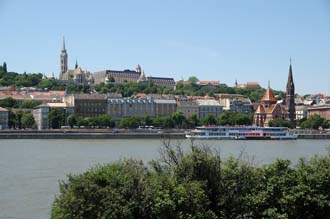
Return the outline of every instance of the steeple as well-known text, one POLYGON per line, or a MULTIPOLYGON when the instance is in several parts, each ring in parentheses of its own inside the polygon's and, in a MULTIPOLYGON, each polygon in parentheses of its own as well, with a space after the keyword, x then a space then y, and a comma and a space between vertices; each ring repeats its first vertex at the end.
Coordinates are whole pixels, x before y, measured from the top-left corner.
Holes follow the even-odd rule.
POLYGON ((146 81, 146 79, 144 71, 141 72, 143 73, 141 73, 139 78, 137 82, 142 82, 146 81))
POLYGON ((142 70, 140 64, 138 64, 136 68, 136 72, 141 74, 142 72, 142 70))
POLYGON ((79 68, 78 67, 78 62, 76 58, 76 60, 75 69, 79 68))
POLYGON ((295 109, 295 100, 294 102, 295 96, 295 88, 293 80, 292 66, 291 61, 291 56, 290 58, 290 62, 288 75, 288 79, 286 89, 286 94, 285 103, 287 114, 287 118, 290 122, 292 128, 294 128, 296 127, 296 123, 295 118, 296 120, 295 109))
POLYGON ((288 90, 289 89, 293 89, 293 93, 294 91, 294 85, 293 78, 292 69, 291 60, 291 56, 290 59, 289 71, 288 75, 287 88, 287 92, 288 90))
POLYGON ((63 45, 60 56, 60 66, 61 64, 60 73, 60 77, 58 78, 63 79, 63 74, 65 74, 67 72, 68 68, 68 57, 67 52, 65 46, 65 39, 63 36, 63 45))
POLYGON ((63 35, 63 44, 62 51, 65 51, 66 50, 65 45, 65 37, 63 35))

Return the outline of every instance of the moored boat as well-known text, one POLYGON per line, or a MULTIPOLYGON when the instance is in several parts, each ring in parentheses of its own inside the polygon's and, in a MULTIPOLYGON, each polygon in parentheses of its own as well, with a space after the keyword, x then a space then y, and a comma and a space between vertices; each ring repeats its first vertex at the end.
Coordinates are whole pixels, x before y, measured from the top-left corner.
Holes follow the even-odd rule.
POLYGON ((246 126, 202 126, 200 127, 196 127, 196 129, 192 130, 188 133, 186 133, 186 138, 197 139, 225 139, 246 140, 292 140, 297 139, 297 135, 290 133, 288 127, 268 127, 246 126))

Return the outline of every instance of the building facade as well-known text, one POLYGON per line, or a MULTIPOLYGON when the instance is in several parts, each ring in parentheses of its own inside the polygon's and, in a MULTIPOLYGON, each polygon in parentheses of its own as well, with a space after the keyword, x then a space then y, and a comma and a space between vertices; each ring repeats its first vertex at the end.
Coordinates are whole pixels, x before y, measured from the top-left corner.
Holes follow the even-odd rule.
POLYGON ((65 117, 64 118, 64 124, 60 124, 63 125, 67 125, 67 117, 72 114, 74 114, 74 107, 66 103, 62 103, 53 102, 49 103, 45 103, 34 108, 32 112, 34 118, 37 126, 37 129, 40 130, 48 129, 52 126, 51 125, 49 122, 48 116, 52 109, 58 109, 62 111, 65 117))
POLYGON ((309 107, 307 110, 307 116, 308 118, 314 115, 318 115, 323 118, 327 120, 330 120, 330 105, 315 105, 317 106, 309 107))
POLYGON ((8 128, 9 112, 7 109, 0 107, 0 129, 6 129, 8 128))
POLYGON ((63 98, 64 103, 68 104, 68 106, 72 106, 74 109, 74 114, 78 116, 87 117, 96 117, 107 113, 107 96, 103 94, 71 94, 73 95, 68 95, 63 98))
POLYGON ((248 82, 244 84, 237 84, 237 83, 236 81, 235 85, 237 88, 248 89, 253 90, 260 89, 261 87, 259 83, 257 82, 248 82))
POLYGON ((191 117, 194 113, 198 118, 199 114, 199 107, 196 101, 177 101, 177 111, 179 111, 183 113, 183 114, 186 118, 191 117))
POLYGON ((169 89, 174 89, 175 87, 175 82, 173 78, 159 77, 146 77, 145 74, 140 65, 137 65, 136 70, 131 70, 127 69, 122 71, 114 70, 106 70, 93 73, 93 76, 94 84, 109 83, 115 83, 119 84, 131 82, 150 82, 156 85, 161 87, 165 87, 169 89))
POLYGON ((298 105, 294 107, 296 108, 295 109, 296 121, 299 120, 304 119, 302 118, 307 118, 307 109, 308 107, 304 105, 298 105))
POLYGON ((223 111, 223 106, 221 106, 219 102, 215 100, 211 99, 197 99, 196 102, 198 106, 198 112, 199 110, 198 118, 206 118, 210 115, 212 115, 216 117, 220 116, 223 111))
POLYGON ((125 117, 136 116, 142 116, 149 115, 153 117, 154 117, 156 112, 155 109, 155 104, 153 100, 151 99, 140 99, 120 98, 109 98, 107 101, 107 114, 113 117, 113 119, 118 120, 125 117))
POLYGON ((48 117, 50 110, 49 106, 43 104, 39 106, 34 109, 33 109, 32 113, 36 123, 37 129, 40 130, 49 129, 49 122, 48 117))
POLYGON ((148 80, 157 86, 161 87, 165 87, 171 90, 175 89, 175 85, 176 85, 174 80, 173 78, 159 77, 147 77, 147 81, 148 80))
POLYGON ((154 100, 155 106, 155 116, 164 116, 174 114, 172 113, 176 112, 177 108, 176 100, 172 99, 156 99, 154 100))
POLYGON ((233 94, 219 94, 215 95, 216 98, 223 107, 223 110, 229 110, 231 111, 240 113, 245 114, 253 113, 253 106, 251 101, 249 98, 245 98, 243 95, 233 94))

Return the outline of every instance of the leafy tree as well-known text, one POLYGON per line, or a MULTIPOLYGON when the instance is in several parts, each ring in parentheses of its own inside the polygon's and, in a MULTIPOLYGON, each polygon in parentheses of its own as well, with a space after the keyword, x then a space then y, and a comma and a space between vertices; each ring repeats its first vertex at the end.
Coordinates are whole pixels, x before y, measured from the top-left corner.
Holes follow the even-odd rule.
POLYGON ((48 119, 50 124, 50 127, 53 129, 58 129, 63 125, 65 124, 65 115, 63 111, 57 108, 52 108, 48 115, 48 119))
POLYGON ((210 114, 209 113, 208 117, 204 118, 201 118, 200 121, 202 125, 216 125, 217 121, 216 122, 216 117, 214 115, 210 114))
POLYGON ((306 120, 302 122, 300 122, 300 127, 306 129, 319 129, 320 127, 325 128, 328 126, 326 120, 318 115, 313 115, 306 120))
POLYGON ((34 118, 31 112, 32 111, 26 111, 28 112, 24 112, 21 119, 22 127, 25 128, 35 128, 35 124, 36 126, 34 118))
POLYGON ((291 125, 289 121, 287 120, 285 120, 281 118, 276 118, 270 121, 269 122, 269 126, 272 127, 286 127, 291 128, 291 125))
POLYGON ((107 115, 101 115, 97 117, 96 120, 97 125, 101 127, 107 128, 107 127, 111 128, 115 126, 115 123, 111 116, 107 115))
POLYGON ((24 111, 18 110, 20 111, 16 111, 15 116, 15 127, 21 129, 23 125, 22 124, 22 118, 24 113, 22 112, 24 111))
POLYGON ((89 126, 89 122, 87 118, 82 117, 78 117, 77 124, 79 127, 85 127, 89 126))
POLYGON ((194 113, 189 117, 188 117, 187 121, 189 128, 193 128, 197 126, 198 126, 199 122, 199 120, 196 113, 194 113))
POLYGON ((25 100, 20 103, 19 104, 19 108, 22 108, 31 109, 41 104, 43 102, 36 100, 25 100))
POLYGON ((11 97, 8 97, 0 100, 0 105, 1 107, 10 108, 17 108, 18 104, 16 100, 11 97))
POLYGON ((177 128, 181 128, 183 127, 186 120, 186 119, 182 112, 180 111, 176 112, 175 111, 172 115, 172 119, 175 127, 177 128))
POLYGON ((244 114, 236 113, 235 120, 236 125, 252 125, 253 121, 253 114, 244 114))
POLYGON ((253 114, 243 114, 236 112, 228 111, 224 111, 217 119, 217 125, 251 125, 253 121, 253 114))
POLYGON ((110 164, 97 166, 80 175, 69 175, 67 180, 60 183, 60 194, 56 197, 52 207, 51 214, 51 219, 82 218, 130 218, 134 219, 167 218, 179 219, 186 218, 200 219, 235 218, 265 218, 328 219, 330 212, 330 176, 330 156, 314 157, 308 161, 301 159, 295 167, 287 160, 277 160, 273 163, 259 167, 253 166, 249 162, 231 157, 223 160, 219 154, 206 147, 191 146, 191 151, 183 154, 182 149, 165 144, 161 160, 150 162, 148 166, 144 165, 142 161, 128 160, 121 161, 110 164))
POLYGON ((130 116, 132 117, 122 118, 119 124, 119 127, 122 128, 130 128, 134 129, 139 127, 142 123, 142 118, 138 116, 130 116))
POLYGON ((146 115, 144 118, 144 124, 148 126, 152 125, 153 123, 153 117, 149 116, 151 115, 146 115))
POLYGON ((217 124, 220 125, 236 125, 235 115, 237 115, 234 112, 230 111, 224 111, 217 119, 217 124))
POLYGON ((194 76, 190 76, 188 79, 188 80, 191 84, 195 84, 200 80, 198 78, 194 76))
POLYGON ((173 120, 171 116, 161 116, 154 118, 153 123, 153 125, 157 127, 168 128, 174 128, 174 124, 173 120))
POLYGON ((74 115, 69 115, 67 118, 67 123, 72 129, 76 124, 77 126, 78 121, 76 116, 74 115))
POLYGON ((9 110, 8 113, 8 124, 9 128, 15 128, 17 127, 16 120, 16 114, 11 110, 9 110))

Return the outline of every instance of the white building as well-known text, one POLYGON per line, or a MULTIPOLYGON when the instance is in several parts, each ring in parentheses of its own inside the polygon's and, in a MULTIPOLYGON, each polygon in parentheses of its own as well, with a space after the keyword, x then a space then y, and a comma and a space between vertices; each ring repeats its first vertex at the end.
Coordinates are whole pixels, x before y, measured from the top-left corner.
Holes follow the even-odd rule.
POLYGON ((216 117, 220 116, 223 111, 223 106, 221 106, 219 102, 213 99, 197 99, 196 102, 199 108, 199 113, 198 117, 201 118, 206 118, 210 115, 214 115, 216 117))

